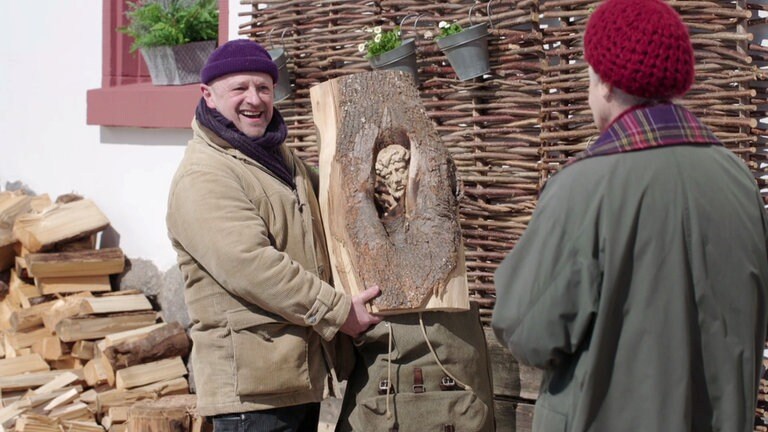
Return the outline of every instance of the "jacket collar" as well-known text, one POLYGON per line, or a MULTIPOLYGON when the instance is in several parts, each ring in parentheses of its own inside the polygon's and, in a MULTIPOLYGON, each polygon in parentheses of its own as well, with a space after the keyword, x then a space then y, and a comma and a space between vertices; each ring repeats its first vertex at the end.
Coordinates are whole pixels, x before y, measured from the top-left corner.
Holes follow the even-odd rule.
POLYGON ((722 145, 709 128, 704 125, 689 111, 680 105, 670 104, 640 107, 626 111, 609 126, 599 137, 597 141, 566 164, 570 165, 587 158, 675 145, 722 145))

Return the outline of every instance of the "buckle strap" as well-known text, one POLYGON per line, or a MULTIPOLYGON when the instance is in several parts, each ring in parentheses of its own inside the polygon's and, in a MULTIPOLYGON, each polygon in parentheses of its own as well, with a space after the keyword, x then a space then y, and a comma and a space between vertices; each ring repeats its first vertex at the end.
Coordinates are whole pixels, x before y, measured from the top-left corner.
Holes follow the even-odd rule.
POLYGON ((442 391, 449 391, 456 390, 456 381, 451 377, 446 375, 441 378, 439 386, 442 391))
POLYGON ((426 390, 424 384, 422 368, 414 367, 413 370, 413 393, 424 393, 426 390))

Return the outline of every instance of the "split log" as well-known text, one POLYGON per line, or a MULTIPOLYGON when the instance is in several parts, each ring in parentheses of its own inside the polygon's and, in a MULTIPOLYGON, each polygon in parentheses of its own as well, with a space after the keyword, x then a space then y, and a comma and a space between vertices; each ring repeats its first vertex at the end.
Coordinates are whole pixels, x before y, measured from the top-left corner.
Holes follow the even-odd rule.
POLYGON ((51 249, 58 243, 63 243, 67 241, 86 236, 102 230, 109 225, 109 221, 106 217, 91 200, 85 199, 61 204, 54 204, 38 214, 29 214, 18 217, 13 225, 13 233, 26 249, 33 253, 51 249))
POLYGON ((103 412, 113 406, 124 406, 134 404, 136 401, 148 399, 154 400, 163 396, 170 395, 189 394, 189 384, 185 378, 177 378, 146 385, 131 389, 112 389, 95 394, 93 398, 86 394, 81 395, 81 400, 87 403, 94 409, 98 411, 103 412))
POLYGON ((91 340, 102 338, 109 334, 138 328, 147 326, 154 323, 157 318, 157 313, 153 311, 147 312, 132 313, 108 316, 98 316, 72 317, 61 320, 56 326, 56 334, 65 342, 70 342, 83 339, 91 340))
POLYGON ((164 397, 155 401, 146 401, 138 402, 130 408, 128 416, 128 432, 193 432, 193 426, 195 422, 196 396, 192 395, 185 395, 181 396, 172 396, 164 397))
POLYGON ((69 293, 92 292, 106 292, 111 291, 111 284, 108 276, 104 275, 96 276, 84 276, 62 277, 43 277, 35 278, 35 283, 43 294, 58 294, 69 293))
POLYGON ((372 303, 379 313, 402 313, 428 309, 456 310, 468 308, 468 294, 458 213, 458 183, 455 165, 423 108, 417 89, 412 84, 409 76, 395 71, 379 71, 341 77, 314 87, 310 90, 314 119, 320 138, 320 202, 335 282, 354 294, 376 284, 383 294, 372 303), (376 179, 377 159, 383 155, 390 158, 390 162, 376 179), (390 155, 402 155, 398 161, 390 155))
POLYGON ((54 305, 47 311, 43 313, 43 322, 44 326, 52 331, 54 331, 58 323, 65 318, 76 316, 80 313, 80 304, 83 298, 87 298, 93 295, 89 292, 84 292, 71 295, 62 299, 56 300, 54 305))
POLYGON ((150 332, 141 339, 123 342, 109 347, 103 352, 104 357, 109 361, 114 370, 121 369, 140 364, 152 362, 171 357, 185 357, 190 351, 190 342, 183 327, 176 322, 161 327, 150 332))
POLYGON ((40 253, 35 253, 27 255, 24 260, 31 277, 62 277, 107 275, 121 273, 125 266, 125 258, 121 248, 107 248, 96 250, 86 250, 74 252, 40 253))
POLYGON ((116 372, 116 387, 119 389, 128 389, 154 383, 182 377, 187 374, 186 366, 180 357, 171 358, 133 366, 120 370, 116 372))
POLYGON ((0 377, 7 377, 32 372, 50 371, 49 366, 40 355, 35 353, 30 355, 21 356, 13 358, 9 358, 0 360, 0 377))
MULTIPOLYGON (((4 391, 11 390, 28 389, 36 387, 48 385, 51 383, 57 383, 72 379, 72 374, 76 380, 83 380, 83 374, 82 370, 57 370, 29 373, 25 374, 5 377, 0 377, 0 390, 4 391)), ((74 381, 73 380, 54 388, 58 388, 74 381)), ((50 391, 47 387, 42 390, 38 389, 35 391, 50 391)))
POLYGON ((81 314, 98 314, 141 311, 152 310, 152 305, 144 294, 135 294, 137 295, 118 296, 98 297, 84 298, 81 302, 81 314))
POLYGON ((130 342, 146 337, 146 335, 153 331, 168 325, 168 323, 163 322, 132 330, 106 335, 103 340, 97 343, 97 349, 103 352, 107 350, 110 347, 118 344, 130 342))
POLYGON ((96 343, 92 341, 84 340, 80 340, 75 342, 73 346, 71 351, 71 355, 76 358, 83 360, 88 360, 93 359, 95 355, 96 343))
POLYGON ((31 347, 32 345, 41 340, 52 335, 52 332, 48 329, 44 327, 39 327, 41 328, 28 329, 16 332, 9 332, 4 335, 7 336, 7 340, 11 347, 18 352, 22 349, 31 347))
POLYGON ((9 299, 22 308, 27 308, 31 307, 31 301, 43 295, 39 288, 32 284, 27 283, 12 269, 9 284, 9 299))
POLYGON ((53 300, 48 302, 40 303, 27 308, 13 311, 9 319, 10 329, 12 331, 26 330, 31 328, 38 327, 43 325, 43 314, 52 308, 55 303, 53 300))
POLYGON ((65 355, 69 354, 70 350, 68 345, 64 344, 57 336, 53 335, 46 337, 32 345, 32 351, 41 355, 45 359, 51 361, 55 361, 63 359, 65 355))

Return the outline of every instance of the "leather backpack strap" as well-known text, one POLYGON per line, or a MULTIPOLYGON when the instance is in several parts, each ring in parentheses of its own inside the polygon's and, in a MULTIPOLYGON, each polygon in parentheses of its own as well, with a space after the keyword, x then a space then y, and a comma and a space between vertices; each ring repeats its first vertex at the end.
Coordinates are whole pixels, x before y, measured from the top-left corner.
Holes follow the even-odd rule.
POLYGON ((424 393, 426 390, 424 384, 423 373, 422 369, 418 367, 413 367, 413 393, 424 393))

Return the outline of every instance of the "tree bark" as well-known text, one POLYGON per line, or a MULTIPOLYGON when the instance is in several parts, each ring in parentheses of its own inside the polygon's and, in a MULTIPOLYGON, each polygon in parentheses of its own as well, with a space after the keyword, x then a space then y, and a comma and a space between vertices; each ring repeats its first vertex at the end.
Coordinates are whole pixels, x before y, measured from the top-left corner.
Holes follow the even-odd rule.
POLYGON ((428 309, 467 309, 468 299, 458 208, 459 185, 455 165, 425 111, 417 91, 407 75, 394 71, 379 71, 341 77, 314 87, 311 91, 314 118, 320 138, 320 198, 335 280, 353 294, 376 284, 383 294, 373 302, 379 313, 397 313, 428 309), (401 199, 391 212, 383 215, 374 200, 376 184, 375 164, 380 153, 386 148, 397 144, 410 152, 405 188, 401 199))

